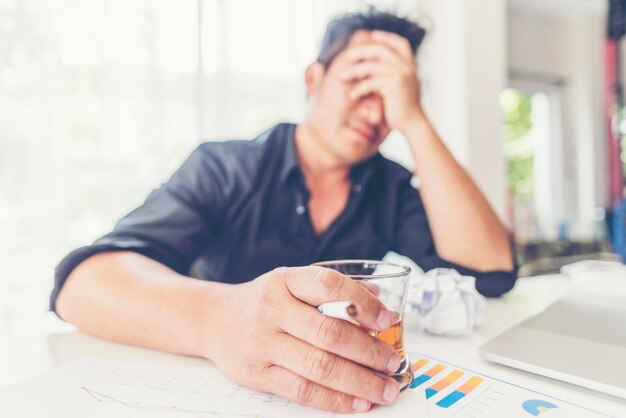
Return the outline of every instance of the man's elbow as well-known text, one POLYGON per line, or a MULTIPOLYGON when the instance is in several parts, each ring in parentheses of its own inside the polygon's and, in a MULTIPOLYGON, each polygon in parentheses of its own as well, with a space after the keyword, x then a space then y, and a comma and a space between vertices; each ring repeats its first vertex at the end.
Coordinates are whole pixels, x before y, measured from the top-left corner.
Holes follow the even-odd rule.
POLYGON ((484 296, 489 297, 498 297, 511 290, 515 285, 517 278, 517 269, 513 268, 509 271, 495 271, 484 273, 477 277, 476 286, 477 291, 484 296))
POLYGON ((68 322, 75 324, 75 320, 78 312, 79 299, 84 292, 80 289, 84 282, 83 277, 80 277, 86 275, 84 271, 84 265, 89 262, 89 258, 79 264, 67 277, 60 290, 55 302, 55 311, 60 318, 68 322))
POLYGON ((90 295, 98 292, 95 280, 99 274, 103 264, 106 264, 115 253, 100 253, 89 257, 78 264, 69 274, 63 283, 60 289, 54 305, 55 311, 60 318, 75 325, 80 319, 81 314, 92 305, 89 301, 90 295))
POLYGON ((480 271, 492 271, 513 272, 515 266, 513 252, 510 247, 506 250, 499 251, 495 254, 491 260, 486 260, 485 265, 480 271))

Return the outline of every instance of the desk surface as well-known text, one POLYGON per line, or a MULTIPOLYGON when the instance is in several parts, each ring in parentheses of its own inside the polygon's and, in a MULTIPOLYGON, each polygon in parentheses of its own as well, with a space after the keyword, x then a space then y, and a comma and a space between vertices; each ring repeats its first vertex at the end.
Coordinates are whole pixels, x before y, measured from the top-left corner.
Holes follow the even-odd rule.
MULTIPOLYGON (((406 346, 409 351, 419 352, 438 359, 497 378, 508 381, 592 408, 616 416, 626 416, 626 400, 621 399, 559 381, 488 362, 480 357, 478 347, 491 338, 513 325, 541 311, 568 292, 572 286, 568 279, 559 275, 552 275, 520 279, 515 289, 502 298, 488 301, 483 325, 472 336, 455 338, 427 335, 417 330, 416 323, 409 318, 405 319, 406 346)), ((206 364, 206 360, 195 358, 178 356, 145 349, 118 344, 92 337, 76 331, 63 333, 51 333, 12 339, 0 344, 0 384, 8 384, 45 371, 52 367, 80 357, 96 357, 108 359, 154 361, 163 364, 183 365, 206 364)))

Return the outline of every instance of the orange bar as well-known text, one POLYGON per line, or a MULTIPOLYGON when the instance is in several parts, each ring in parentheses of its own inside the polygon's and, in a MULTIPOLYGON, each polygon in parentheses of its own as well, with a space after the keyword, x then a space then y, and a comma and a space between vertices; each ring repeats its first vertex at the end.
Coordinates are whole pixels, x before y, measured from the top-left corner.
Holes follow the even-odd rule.
POLYGON ((466 394, 470 392, 481 383, 485 380, 481 377, 475 376, 469 380, 457 389, 457 391, 466 394))
POLYGON ((454 370, 441 380, 436 383, 430 387, 433 391, 434 390, 438 392, 444 389, 452 383, 459 379, 463 374, 464 373, 458 370, 454 370))
POLYGON ((429 362, 428 361, 428 360, 422 358, 414 363, 413 363, 412 367, 415 371, 416 370, 422 367, 429 362))
POLYGON ((433 377, 436 375, 446 367, 442 364, 438 364, 436 365, 424 373, 424 374, 428 376, 433 377))

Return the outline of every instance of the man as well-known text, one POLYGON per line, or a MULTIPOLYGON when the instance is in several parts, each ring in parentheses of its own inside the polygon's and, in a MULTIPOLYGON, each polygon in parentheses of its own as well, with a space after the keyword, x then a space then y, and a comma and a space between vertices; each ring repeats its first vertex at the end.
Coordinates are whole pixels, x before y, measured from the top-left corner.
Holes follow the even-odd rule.
POLYGON ((398 368, 400 359, 393 349, 348 322, 323 316, 314 307, 330 300, 352 300, 358 307, 357 320, 367 328, 381 330, 390 327, 391 315, 370 291, 339 273, 309 265, 315 261, 346 258, 379 259, 391 250, 410 257, 425 269, 443 265, 477 277, 477 289, 487 296, 499 295, 514 286, 515 270, 507 232, 473 182, 440 141, 422 110, 414 55, 425 33, 409 21, 384 13, 372 11, 338 18, 329 25, 318 60, 307 68, 305 77, 309 106, 306 120, 299 125, 280 124, 253 141, 212 142, 201 145, 165 185, 154 191, 143 205, 122 219, 111 233, 67 256, 58 267, 50 306, 63 318, 89 333, 120 342, 211 359, 230 379, 256 390, 271 392, 316 407, 339 412, 366 412, 373 404, 392 404, 399 394, 398 384, 385 374, 398 368), (421 183, 419 192, 410 185, 412 173, 383 158, 376 150, 392 128, 402 132, 410 145, 421 183))

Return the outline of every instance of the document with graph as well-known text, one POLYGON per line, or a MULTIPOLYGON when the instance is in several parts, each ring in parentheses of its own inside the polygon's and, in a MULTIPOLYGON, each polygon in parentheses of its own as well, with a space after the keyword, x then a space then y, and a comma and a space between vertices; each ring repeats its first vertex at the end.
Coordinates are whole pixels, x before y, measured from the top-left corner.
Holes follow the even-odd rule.
MULTIPOLYGON (((309 408, 276 396, 252 391, 228 381, 213 365, 207 363, 206 367, 170 366, 151 363, 115 361, 86 358, 76 360, 37 376, 0 390, 0 416, 21 417, 45 416, 50 418, 73 416, 106 417, 177 417, 224 418, 249 417, 332 418, 340 415, 309 408)), ((394 405, 374 408, 365 415, 372 418, 389 416, 414 418, 459 417, 472 418, 531 417, 545 414, 550 417, 589 418, 610 416, 578 405, 460 368, 413 352, 415 379, 394 405)))
POLYGON ((483 418, 530 418, 534 416, 573 418, 591 418, 612 416, 563 399, 558 399, 546 394, 478 373, 431 358, 413 353, 412 357, 415 376, 409 388, 424 394, 427 401, 425 416, 430 418, 443 417, 483 418))

